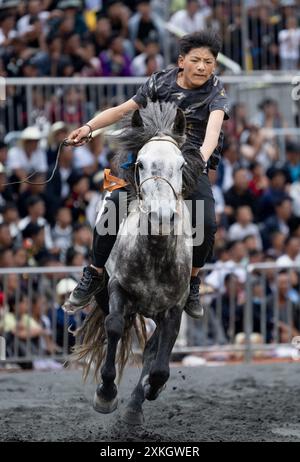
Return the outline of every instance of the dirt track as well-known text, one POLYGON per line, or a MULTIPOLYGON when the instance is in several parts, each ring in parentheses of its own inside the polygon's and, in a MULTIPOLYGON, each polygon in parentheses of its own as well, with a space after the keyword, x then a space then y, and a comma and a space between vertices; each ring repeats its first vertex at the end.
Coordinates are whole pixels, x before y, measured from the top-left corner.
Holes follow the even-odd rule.
POLYGON ((146 421, 143 427, 128 427, 120 421, 120 416, 137 377, 138 369, 128 369, 121 385, 119 410, 109 416, 96 413, 90 405, 94 390, 94 385, 83 386, 80 375, 77 371, 6 373, 0 373, 0 441, 93 441, 102 442, 123 441, 165 442, 238 441, 300 441, 300 364, 254 365, 248 366, 240 365, 220 367, 172 368, 168 387, 155 402, 146 402, 144 408, 146 421))

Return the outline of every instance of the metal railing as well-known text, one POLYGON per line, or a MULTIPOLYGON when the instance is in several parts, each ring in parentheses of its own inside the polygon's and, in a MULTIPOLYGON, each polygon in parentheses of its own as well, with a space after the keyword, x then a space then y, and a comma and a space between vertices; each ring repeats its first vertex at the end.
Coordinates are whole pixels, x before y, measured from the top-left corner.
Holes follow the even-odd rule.
MULTIPOLYGON (((76 77, 72 78, 9 78, 5 79, 6 87, 6 100, 0 102, 0 135, 4 135, 10 132, 19 131, 30 125, 38 125, 46 136, 52 123, 59 120, 63 120, 71 126, 77 127, 92 117, 96 112, 121 103, 133 96, 141 84, 145 83, 145 78, 126 77, 102 78, 85 78, 76 77), (72 106, 72 114, 68 112, 68 106, 72 106)), ((297 91, 297 73, 260 73, 235 75, 225 75, 221 77, 226 87, 231 103, 245 102, 250 120, 258 110, 258 104, 267 97, 278 101, 280 111, 287 122, 287 126, 291 128, 295 127, 296 115, 300 120, 300 108, 299 99, 294 97, 295 90, 297 91)))
MULTIPOLYGON (((202 300, 206 309, 203 319, 196 321, 184 314, 181 329, 173 353, 182 356, 193 353, 207 358, 224 357, 228 360, 239 358, 249 362, 258 352, 262 355, 276 354, 276 349, 283 346, 292 349, 292 340, 300 334, 300 300, 299 296, 300 264, 293 264, 289 266, 266 263, 245 265, 221 263, 206 266, 202 269, 202 283, 203 289, 202 300)), ((0 312, 0 336, 5 337, 7 341, 7 361, 19 363, 31 362, 38 358, 50 358, 63 361, 67 358, 74 343, 74 338, 69 331, 70 327, 74 329, 80 325, 84 315, 80 312, 70 318, 62 309, 63 298, 57 298, 56 287, 58 282, 67 277, 79 277, 83 268, 73 267, 43 268, 10 268, 0 269, 0 277, 3 295, 3 305, 0 312), (33 330, 38 325, 43 326, 43 332, 33 336, 33 330), (22 332, 18 327, 19 322, 24 327, 22 332), (52 347, 49 351, 49 342, 52 347)), ((150 322, 148 330, 154 329, 150 322)))

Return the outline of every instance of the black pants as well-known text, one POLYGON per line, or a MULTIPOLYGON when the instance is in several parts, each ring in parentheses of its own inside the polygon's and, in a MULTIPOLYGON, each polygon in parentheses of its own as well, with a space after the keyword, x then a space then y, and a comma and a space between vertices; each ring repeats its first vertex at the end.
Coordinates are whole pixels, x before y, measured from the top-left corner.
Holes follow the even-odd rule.
MULTIPOLYGON (((214 200, 209 179, 206 174, 201 174, 199 178, 197 187, 194 193, 187 198, 189 208, 191 209, 192 221, 192 228, 202 229, 198 233, 194 233, 199 243, 199 236, 202 232, 203 238, 202 243, 193 246, 193 267, 202 268, 212 252, 214 243, 214 237, 217 229, 215 215, 214 200), (197 201, 203 201, 204 205, 204 211, 202 204, 198 210, 198 217, 196 205, 197 201), (203 215, 202 212, 199 220, 199 210, 203 210, 203 215)), ((98 234, 96 225, 94 231, 94 235, 92 253, 92 264, 97 267, 103 268, 109 256, 116 239, 117 233, 100 235, 98 234)), ((114 190, 106 200, 107 204, 99 221, 100 228, 106 228, 110 209, 108 201, 114 202, 116 212, 119 217, 120 203, 120 192, 125 190, 114 190)), ((119 222, 116 223, 116 230, 118 230, 120 223, 126 214, 128 204, 122 203, 122 208, 125 212, 119 218, 119 222)))

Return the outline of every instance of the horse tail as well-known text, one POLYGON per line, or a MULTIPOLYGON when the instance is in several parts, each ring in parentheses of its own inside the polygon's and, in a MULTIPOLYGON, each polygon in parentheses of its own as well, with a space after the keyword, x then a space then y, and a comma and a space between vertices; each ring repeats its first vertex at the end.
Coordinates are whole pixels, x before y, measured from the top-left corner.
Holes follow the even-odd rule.
MULTIPOLYGON (((99 382, 100 378, 101 367, 106 356, 107 342, 105 327, 105 321, 106 315, 94 299, 89 315, 85 319, 82 325, 73 333, 76 338, 76 344, 74 348, 70 359, 83 364, 83 372, 82 374, 84 383, 92 369, 93 371, 93 377, 95 381, 99 382)), ((132 347, 133 327, 141 349, 143 350, 147 340, 147 332, 144 318, 141 316, 137 319, 136 315, 125 318, 125 324, 123 334, 119 344, 116 359, 118 374, 117 382, 120 383, 123 374, 124 368, 129 358, 130 354, 133 354, 132 347)))
POLYGON ((106 315, 94 299, 91 305, 91 310, 80 327, 73 333, 76 339, 76 343, 72 350, 72 353, 70 359, 71 362, 77 362, 83 365, 82 375, 85 383, 92 368, 94 372, 94 379, 98 380, 100 368, 106 353, 106 341, 105 324, 104 324, 106 315))

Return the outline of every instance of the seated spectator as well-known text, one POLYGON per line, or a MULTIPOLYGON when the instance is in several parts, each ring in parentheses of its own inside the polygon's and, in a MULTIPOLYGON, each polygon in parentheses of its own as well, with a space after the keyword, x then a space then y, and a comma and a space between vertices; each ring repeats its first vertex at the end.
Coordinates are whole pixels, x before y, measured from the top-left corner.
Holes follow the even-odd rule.
POLYGON ((5 248, 0 251, 0 268, 12 268, 14 265, 14 261, 13 252, 12 248, 5 248))
MULTIPOLYGON (((62 120, 71 128, 79 126, 82 122, 84 116, 84 112, 86 107, 85 95, 81 89, 76 87, 71 86, 65 91, 61 94, 59 99, 53 99, 49 112, 50 112, 50 117, 51 123, 62 120)), ((71 64, 72 70, 73 68, 71 64)))
POLYGON ((124 48, 124 43, 123 38, 119 35, 113 35, 110 39, 109 45, 108 49, 101 52, 99 56, 100 61, 101 65, 101 71, 103 76, 130 76, 131 74, 130 67, 131 59, 126 52, 124 48))
POLYGON ((0 250, 3 251, 4 249, 11 248, 13 243, 13 239, 11 235, 9 225, 6 223, 0 223, 0 250))
POLYGON ((11 43, 11 39, 15 37, 17 35, 17 31, 15 29, 15 20, 16 16, 13 10, 7 10, 7 12, 4 12, 0 11, 0 46, 3 47, 7 47, 12 44, 11 43))
POLYGON ((286 161, 283 165, 282 168, 287 172, 287 176, 290 183, 293 183, 300 180, 300 146, 292 142, 287 142, 286 145, 286 161))
POLYGON ((148 39, 145 43, 145 51, 136 56, 132 61, 131 66, 131 74, 135 76, 143 76, 150 75, 155 72, 162 70, 164 66, 164 60, 163 56, 159 52, 159 44, 156 40, 148 39), (155 68, 153 72, 149 73, 147 70, 147 60, 152 59, 154 60, 155 68))
MULTIPOLYGON (((23 291, 19 295, 15 295, 8 299, 9 312, 5 313, 2 327, 5 334, 6 342, 7 344, 8 356, 29 357, 39 354, 39 342, 45 332, 42 326, 38 324, 29 312, 29 300, 27 295, 23 291)), ((24 363, 20 363, 21 367, 28 368, 32 368, 32 363, 29 361, 24 363)))
MULTIPOLYGON (((49 316, 51 323, 51 328, 56 334, 55 342, 61 349, 64 354, 71 353, 71 349, 75 344, 75 338, 73 334, 77 327, 77 323, 75 317, 72 315, 67 315, 63 309, 62 306, 69 295, 76 286, 76 281, 70 278, 62 278, 56 286, 56 294, 57 302, 55 305, 55 312, 51 311, 49 312, 49 316)), ((81 313, 80 316, 82 320, 85 316, 81 313)))
POLYGON ((226 275, 230 273, 235 274, 238 279, 240 283, 244 284, 246 280, 246 273, 245 269, 241 266, 246 263, 248 255, 246 247, 244 243, 239 241, 233 241, 227 244, 227 251, 225 254, 226 260, 224 265, 222 269, 216 267, 205 279, 205 282, 210 286, 218 290, 222 293, 224 290, 224 280, 226 275))
POLYGON ((137 54, 145 52, 146 42, 150 39, 157 41, 159 44, 162 50, 164 46, 164 39, 165 35, 163 27, 160 19, 152 10, 151 5, 149 0, 137 0, 137 11, 130 19, 128 24, 129 28, 129 35, 130 39, 134 45, 137 54))
POLYGON ((288 236, 285 241, 284 249, 284 253, 277 259, 276 263, 281 266, 290 266, 291 264, 298 263, 300 262, 300 238, 291 236, 288 236))
POLYGON ((255 207, 255 197, 249 189, 249 182, 248 171, 244 168, 238 168, 234 173, 233 179, 234 181, 233 186, 226 192, 224 196, 225 200, 225 213, 228 217, 229 223, 233 223, 235 213, 238 207, 246 205, 250 207, 254 213, 255 207))
POLYGON ((130 13, 129 9, 125 6, 123 1, 119 0, 107 0, 104 4, 102 13, 106 14, 110 22, 111 28, 114 34, 120 35, 125 39, 128 35, 128 25, 130 13))
POLYGON ((45 296, 35 293, 34 292, 32 299, 32 318, 36 321, 37 325, 43 327, 43 334, 40 338, 39 351, 42 354, 54 354, 61 352, 60 346, 56 345, 55 341, 53 337, 53 332, 51 326, 50 318, 46 315, 47 311, 47 301, 45 296))
POLYGON ((97 16, 97 21, 95 29, 92 34, 92 40, 95 47, 96 56, 99 56, 101 52, 107 49, 109 44, 109 40, 112 34, 112 30, 111 23, 108 17, 103 14, 101 14, 97 16))
POLYGON ((18 210, 21 218, 24 218, 27 214, 28 210, 28 201, 30 201, 33 196, 38 197, 45 203, 45 206, 48 206, 48 202, 47 197, 45 193, 46 184, 45 183, 46 178, 46 174, 41 172, 36 172, 31 175, 30 182, 22 185, 22 191, 19 191, 19 194, 17 204, 18 210))
POLYGON ((62 17, 71 18, 74 25, 72 29, 77 34, 82 38, 86 37, 88 30, 85 20, 84 16, 81 10, 82 8, 82 4, 81 0, 60 0, 57 4, 57 8, 62 11, 62 17))
POLYGON ((239 148, 238 143, 234 140, 230 138, 224 140, 223 154, 221 158, 220 163, 217 170, 217 183, 222 189, 224 193, 232 187, 233 183, 233 174, 235 170, 239 167, 239 148))
POLYGON ((272 168, 267 171, 267 176, 269 179, 269 185, 260 198, 258 204, 258 214, 260 221, 264 220, 275 213, 275 204, 284 199, 288 197, 286 185, 287 179, 286 172, 282 169, 276 168, 272 168))
POLYGON ((14 202, 14 195, 11 186, 5 186, 8 181, 6 173, 6 169, 4 168, 3 164, 0 163, 0 213, 3 213, 2 212, 6 205, 7 205, 14 202))
POLYGON ((236 222, 231 225, 228 231, 228 238, 232 241, 243 240, 246 236, 251 235, 256 237, 257 245, 257 249, 262 250, 262 242, 258 226, 253 222, 253 214, 249 206, 242 206, 237 208, 236 213, 236 222))
MULTIPOLYGON (((232 340, 236 333, 243 331, 243 319, 244 305, 246 301, 244 287, 236 275, 232 273, 228 273, 224 279, 224 291, 221 296, 220 306, 222 306, 222 326, 227 339, 232 340)), ((217 313, 217 305, 218 301, 215 299, 212 303, 212 309, 217 313)))
POLYGON ((249 125, 247 111, 247 107, 245 103, 241 102, 238 102, 233 105, 231 109, 230 118, 226 123, 226 132, 230 138, 238 142, 243 132, 249 128, 249 125))
POLYGON ((276 136, 276 133, 272 132, 272 129, 282 128, 287 127, 287 125, 282 114, 279 110, 277 101, 271 98, 267 98, 261 102, 258 107, 260 111, 254 116, 252 120, 252 124, 260 128, 269 129, 269 136, 276 136))
POLYGON ((60 143, 64 141, 68 134, 68 126, 62 121, 58 121, 51 125, 48 136, 47 157, 47 163, 50 168, 54 166, 56 159, 60 143))
POLYGON ((45 230, 44 226, 41 226, 36 223, 31 222, 23 229, 22 233, 24 241, 24 244, 29 255, 28 262, 30 266, 41 266, 44 259, 49 253, 46 248, 45 239, 45 230))
POLYGON ((271 244, 268 250, 268 256, 272 256, 275 260, 283 254, 284 250, 285 242, 286 238, 285 234, 279 231, 275 231, 271 233, 270 238, 270 242, 271 244))
MULTIPOLYGON (((20 243, 21 242, 20 238, 20 234, 19 225, 20 217, 18 211, 18 209, 14 203, 7 203, 5 207, 3 207, 2 212, 2 222, 7 224, 9 227, 10 234, 14 240, 14 244, 20 243)), ((1 220, 1 215, 0 218, 1 220)))
POLYGON ((72 247, 75 252, 82 254, 86 262, 89 260, 90 252, 92 241, 92 232, 90 226, 86 223, 82 223, 80 224, 76 224, 74 227, 72 247))
POLYGON ((242 134, 240 139, 241 143, 241 153, 243 157, 245 165, 248 165, 253 162, 259 162, 263 166, 265 170, 272 166, 278 159, 278 147, 276 144, 275 139, 269 136, 266 136, 266 132, 256 126, 252 125, 246 130, 242 134))
POLYGON ((14 267, 20 268, 28 266, 28 257, 27 250, 23 247, 16 247, 13 252, 14 262, 14 267))
POLYGON ((279 329, 279 336, 278 340, 283 343, 291 343, 292 338, 300 335, 300 319, 299 296, 297 292, 291 287, 289 273, 283 270, 279 274, 277 280, 278 299, 279 321, 275 326, 273 334, 273 340, 277 342, 277 326, 279 329))
POLYGON ((89 177, 79 172, 74 172, 69 178, 68 182, 71 190, 69 195, 62 205, 66 207, 71 209, 72 215, 72 219, 73 223, 82 223, 86 221, 86 208, 88 204, 91 194, 89 181, 89 177))
POLYGON ((71 209, 64 207, 58 209, 56 217, 55 225, 52 230, 52 234, 53 244, 55 248, 59 249, 61 261, 65 261, 65 256, 67 249, 71 246, 72 238, 72 234, 73 230, 71 225, 72 223, 72 218, 71 209))
POLYGON ((93 131, 93 136, 89 143, 85 145, 74 148, 73 165, 76 170, 80 170, 86 175, 90 175, 94 174, 98 171, 99 167, 99 159, 104 149, 104 140, 102 132, 102 129, 93 131))
POLYGON ((47 171, 47 160, 45 151, 39 147, 39 142, 41 138, 41 133, 37 127, 28 127, 21 133, 21 142, 20 146, 16 146, 9 149, 7 163, 7 168, 16 176, 18 180, 23 180, 31 171, 36 171, 37 167, 39 172, 43 172, 47 171))
POLYGON ((252 177, 249 183, 249 188, 253 195, 257 198, 261 197, 267 188, 269 184, 269 181, 261 164, 257 162, 251 163, 249 168, 251 172, 252 176, 252 177))
POLYGON ((43 200, 40 196, 30 196, 27 201, 27 210, 28 214, 19 222, 19 228, 21 232, 30 224, 36 224, 40 227, 43 227, 45 232, 45 244, 47 249, 51 249, 53 246, 50 227, 45 217, 46 210, 45 206, 45 202, 43 200))
POLYGON ((264 221, 261 233, 263 241, 264 249, 268 249, 270 246, 270 237, 274 232, 279 231, 286 237, 290 234, 290 223, 292 216, 292 207, 290 198, 285 198, 278 201, 275 206, 275 214, 269 217, 264 221))
MULTIPOLYGON (((58 160, 58 166, 51 181, 47 183, 46 187, 47 207, 47 219, 49 216, 49 221, 53 226, 54 222, 54 218, 56 214, 58 209, 69 196, 70 190, 70 185, 68 181, 69 179, 75 172, 73 168, 73 148, 70 146, 62 146, 60 156, 58 160)), ((49 169, 47 176, 48 178, 52 173, 54 168, 54 164, 52 164, 49 169)))

